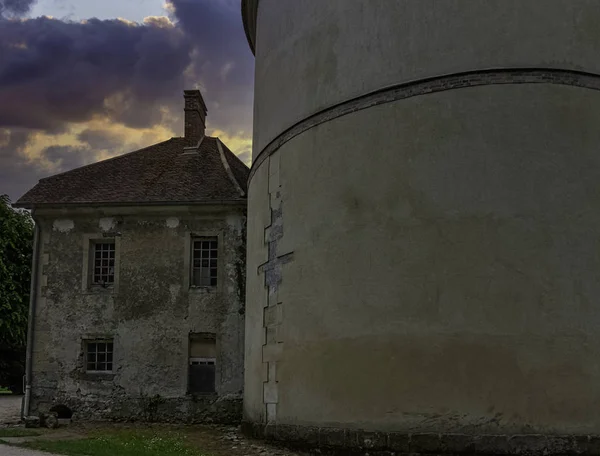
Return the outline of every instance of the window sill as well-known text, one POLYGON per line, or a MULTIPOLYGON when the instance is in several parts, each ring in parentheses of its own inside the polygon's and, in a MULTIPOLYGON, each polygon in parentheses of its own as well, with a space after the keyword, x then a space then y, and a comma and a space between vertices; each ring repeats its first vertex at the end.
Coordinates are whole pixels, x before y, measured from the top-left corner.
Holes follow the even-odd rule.
POLYGON ((218 396, 216 392, 189 392, 189 390, 186 394, 186 396, 191 396, 207 398, 214 397, 216 398, 218 396))
POLYGON ((87 288, 83 293, 84 294, 90 295, 101 294, 99 295, 106 294, 115 294, 116 292, 114 286, 106 287, 105 287, 98 285, 91 285, 93 286, 87 288))
POLYGON ((97 381, 108 381, 112 380, 115 376, 116 374, 113 372, 104 372, 98 371, 96 372, 84 372, 81 377, 82 380, 97 381))
POLYGON ((218 287, 216 286, 190 286, 189 291, 193 293, 214 293, 218 292, 218 287))

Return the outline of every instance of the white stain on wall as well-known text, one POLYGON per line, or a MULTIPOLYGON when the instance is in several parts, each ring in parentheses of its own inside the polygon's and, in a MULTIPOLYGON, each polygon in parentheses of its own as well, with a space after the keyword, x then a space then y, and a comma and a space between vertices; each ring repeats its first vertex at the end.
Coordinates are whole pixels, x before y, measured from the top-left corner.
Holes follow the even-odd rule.
POLYGON ((109 217, 105 218, 100 218, 99 222, 99 226, 102 231, 109 231, 113 229, 115 225, 115 221, 113 217, 109 217))
POLYGON ((53 223, 53 229, 60 232, 67 233, 73 229, 74 227, 74 221, 69 219, 56 219, 53 223))
POLYGON ((179 225, 179 219, 176 217, 170 217, 166 219, 166 223, 167 227, 172 228, 177 228, 179 225))

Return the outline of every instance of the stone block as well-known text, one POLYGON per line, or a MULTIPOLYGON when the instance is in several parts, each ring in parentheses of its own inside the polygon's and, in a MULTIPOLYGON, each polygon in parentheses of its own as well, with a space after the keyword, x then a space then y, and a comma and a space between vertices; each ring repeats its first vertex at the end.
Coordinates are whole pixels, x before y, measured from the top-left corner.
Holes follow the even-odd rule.
POLYGON ((276 425, 272 423, 268 423, 264 426, 263 430, 263 434, 265 439, 275 439, 276 437, 276 425))
POLYGON ((57 416, 54 414, 49 414, 44 417, 44 426, 47 428, 51 429, 55 429, 59 427, 59 422, 57 416))
POLYGON ((391 432, 388 436, 388 445, 390 449, 398 453, 409 453, 410 436, 409 434, 403 433, 391 432))
POLYGON ((29 416, 24 419, 26 429, 27 428, 39 428, 40 426, 40 418, 36 416, 29 416))
POLYGON ((281 356, 283 348, 283 344, 279 343, 264 345, 263 348, 263 362, 278 361, 281 356))
POLYGON ((442 434, 440 437, 441 448, 445 453, 461 454, 468 453, 473 454, 475 446, 474 436, 465 434, 442 434))
POLYGON ((596 455, 600 455, 600 436, 589 436, 588 438, 587 453, 589 454, 596 455))
POLYGON ((547 436, 547 452, 551 454, 578 454, 576 438, 572 436, 547 436))
POLYGON ((548 441, 545 435, 537 434, 530 434, 528 435, 513 435, 508 440, 508 448, 510 454, 529 455, 541 455, 547 453, 548 441))
POLYGON ((267 403, 266 406, 266 414, 267 422, 269 423, 273 423, 276 421, 277 413, 277 404, 275 403, 267 403))
POLYGON ((320 428, 319 433, 319 446, 339 448, 347 446, 347 429, 329 428, 320 428))
POLYGON ((278 402, 278 387, 277 383, 273 381, 268 382, 263 384, 263 395, 264 403, 269 404, 273 404, 278 402))
POLYGON ((352 447, 356 447, 371 450, 382 450, 388 448, 388 441, 387 434, 382 432, 361 430, 353 431, 349 429, 347 439, 347 444, 352 447))
POLYGON ((474 449, 476 453, 481 454, 504 455, 509 453, 508 438, 506 435, 482 435, 474 437, 474 449))
POLYGON ((422 434, 412 434, 410 442, 409 449, 411 453, 441 453, 441 446, 440 435, 435 433, 424 433, 422 434))

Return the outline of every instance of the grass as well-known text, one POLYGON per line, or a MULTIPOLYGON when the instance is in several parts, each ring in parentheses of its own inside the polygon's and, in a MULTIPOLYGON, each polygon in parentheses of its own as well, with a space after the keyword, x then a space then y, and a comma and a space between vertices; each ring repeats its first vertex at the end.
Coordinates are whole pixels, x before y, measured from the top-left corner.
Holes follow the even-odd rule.
POLYGON ((99 435, 83 439, 47 441, 42 440, 23 444, 23 447, 72 456, 194 456, 209 456, 187 443, 184 435, 166 431, 158 432, 154 431, 125 431, 105 432, 99 435))
POLYGON ((20 437, 39 436, 40 434, 39 432, 28 429, 18 428, 0 428, 0 438, 7 437, 20 437))
POLYGON ((12 391, 9 389, 5 387, 0 387, 0 395, 5 394, 12 394, 12 391))

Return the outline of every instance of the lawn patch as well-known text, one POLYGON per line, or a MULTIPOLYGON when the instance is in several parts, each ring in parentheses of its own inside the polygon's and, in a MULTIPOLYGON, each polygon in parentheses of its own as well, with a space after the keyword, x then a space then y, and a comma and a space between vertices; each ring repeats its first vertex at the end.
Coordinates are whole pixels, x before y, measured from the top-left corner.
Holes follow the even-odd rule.
POLYGON ((160 432, 154 431, 127 431, 109 432, 105 431, 96 436, 84 439, 70 440, 52 440, 29 442, 21 445, 28 448, 72 456, 186 456, 209 456, 205 453, 201 452, 188 444, 183 434, 165 431, 160 432))
POLYGON ((39 432, 28 429, 18 428, 0 428, 0 438, 5 437, 24 437, 37 436, 41 435, 39 432))
POLYGON ((0 387, 0 395, 8 395, 12 394, 12 391, 9 389, 5 387, 0 387))

